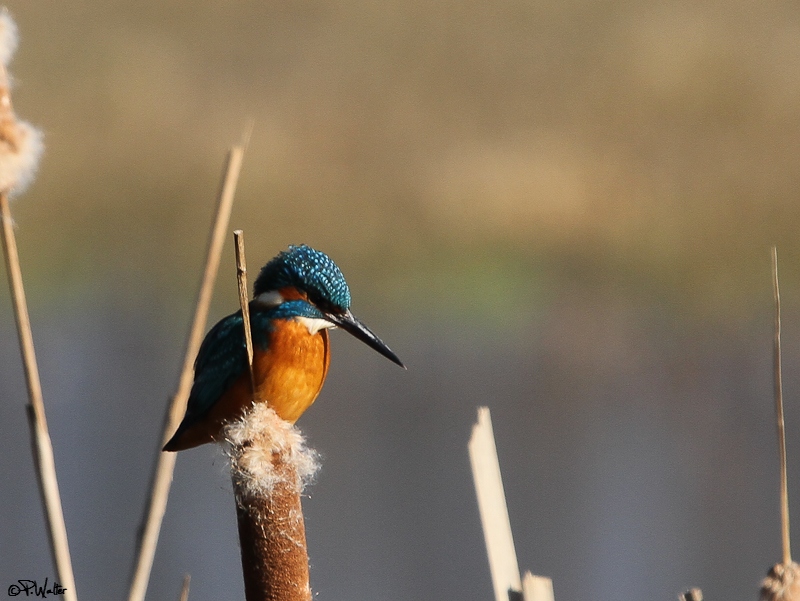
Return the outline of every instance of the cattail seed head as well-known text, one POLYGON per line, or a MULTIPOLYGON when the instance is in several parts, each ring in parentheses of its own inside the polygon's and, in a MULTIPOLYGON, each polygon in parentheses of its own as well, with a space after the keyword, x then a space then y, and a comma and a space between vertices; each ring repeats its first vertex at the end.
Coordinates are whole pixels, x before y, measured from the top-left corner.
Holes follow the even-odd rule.
POLYGON ((265 403, 255 403, 242 418, 228 425, 225 430, 225 452, 230 459, 233 478, 238 494, 246 496, 268 496, 279 485, 287 485, 296 489, 298 494, 311 482, 319 467, 318 454, 307 446, 304 436, 294 425, 282 419, 265 403), (280 464, 290 463, 294 469, 289 470, 281 469, 280 464), (276 463, 275 458, 280 456, 280 461, 276 463), (291 478, 293 482, 287 482, 286 478, 291 478))
POLYGON ((18 32, 16 24, 6 8, 0 9, 0 64, 7 67, 17 48, 18 42, 18 32))
POLYGON ((27 122, 21 121, 15 115, 11 101, 10 90, 10 81, 7 66, 17 46, 17 29, 15 23, 6 10, 1 10, 0 15, 0 193, 21 193, 33 179, 43 150, 42 133, 27 122))
MULTIPOLYGON (((23 192, 32 181, 37 169, 40 157, 44 148, 42 132, 25 121, 0 122, 0 191, 10 191, 17 195, 23 192)), ((0 107, 0 112, 4 111, 0 107)))
POLYGON ((266 403, 255 403, 242 418, 226 427, 225 432, 226 443, 225 450, 230 460, 234 493, 237 504, 237 516, 246 600, 251 601, 313 601, 309 580, 308 557, 301 501, 301 491, 318 469, 317 455, 306 446, 304 438, 294 426, 280 418, 266 403))
POLYGON ((800 566, 793 562, 789 564, 776 564, 769 571, 767 577, 763 580, 760 592, 760 601, 800 601, 800 566))

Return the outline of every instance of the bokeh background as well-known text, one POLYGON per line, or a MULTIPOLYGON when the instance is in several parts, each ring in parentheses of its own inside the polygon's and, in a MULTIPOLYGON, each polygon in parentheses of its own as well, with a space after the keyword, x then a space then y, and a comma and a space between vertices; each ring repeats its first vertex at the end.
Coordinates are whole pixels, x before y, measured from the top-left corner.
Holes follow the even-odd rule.
MULTIPOLYGON (((410 366, 405 373, 350 337, 334 332, 332 373, 316 405, 299 423, 325 460, 305 503, 313 586, 321 600, 488 600, 492 593, 466 448, 477 405, 490 406, 521 568, 553 577, 558 601, 613 598, 670 599, 689 586, 700 586, 708 599, 755 599, 759 581, 779 556, 776 446, 772 413, 770 245, 779 247, 784 305, 784 360, 791 495, 800 499, 800 203, 800 4, 786 0, 656 0, 328 1, 8 0, 22 37, 12 68, 16 112, 45 130, 47 147, 37 180, 13 208, 80 599, 123 599, 166 402, 175 388, 225 151, 255 121, 230 226, 245 228, 251 269, 292 243, 307 243, 328 252, 341 266, 353 290, 354 309, 410 366)), ((191 601, 243 598, 232 492, 221 453, 208 445, 180 455, 148 599, 176 599, 184 572, 192 573, 191 601)), ((19 578, 53 578, 29 444, 25 390, 9 297, 0 294, 0 591, 19 578)), ((233 252, 229 242, 216 290, 212 321, 237 309, 233 252)))

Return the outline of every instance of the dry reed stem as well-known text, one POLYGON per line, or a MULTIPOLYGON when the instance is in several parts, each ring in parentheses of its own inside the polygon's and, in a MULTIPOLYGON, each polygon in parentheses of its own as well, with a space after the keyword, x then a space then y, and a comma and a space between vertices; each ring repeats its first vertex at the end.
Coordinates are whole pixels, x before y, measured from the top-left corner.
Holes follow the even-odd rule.
POLYGON ((187 573, 184 578, 180 595, 179 601, 188 601, 190 585, 191 576, 187 573))
POLYGON ((760 601, 800 601, 800 566, 791 561, 787 465, 781 367, 781 313, 778 271, 777 248, 772 246, 772 277, 775 315, 774 320, 774 343, 773 347, 774 375, 774 392, 778 445, 779 449, 782 562, 773 566, 762 583, 760 594, 760 601))
POLYGON ((246 262, 244 243, 244 235, 242 229, 233 231, 235 247, 235 257, 237 272, 237 279, 239 299, 242 312, 244 333, 247 353, 252 395, 255 394, 255 383, 253 369, 253 351, 252 334, 250 324, 249 303, 246 262))
POLYGON ((19 258, 7 194, 3 191, 0 195, 0 221, 2 225, 2 242, 6 259, 7 274, 12 300, 29 397, 27 411, 31 432, 36 472, 45 512, 49 541, 60 585, 66 589, 63 596, 66 601, 77 601, 77 596, 55 466, 53 449, 47 425, 39 373, 34 348, 30 321, 23 284, 19 258))
POLYGON ((554 596, 552 579, 548 577, 533 575, 530 571, 526 571, 522 579, 522 591, 524 601, 554 601, 554 596))
POLYGON ((790 526, 788 492, 787 461, 782 386, 781 363, 781 322, 780 299, 778 272, 777 249, 773 245, 772 250, 772 276, 774 303, 775 307, 773 360, 774 364, 774 391, 780 471, 780 500, 781 522, 782 557, 783 564, 787 565, 792 564, 790 544, 790 526))
POLYGON ((9 284, 29 398, 27 411, 31 434, 35 467, 44 509, 51 551, 61 587, 65 589, 63 596, 67 601, 75 601, 77 596, 55 466, 54 454, 48 429, 30 322, 8 196, 11 189, 17 191, 31 179, 37 166, 42 147, 39 132, 16 117, 13 109, 6 66, 16 47, 16 26, 8 14, 4 11, 0 16, 0 102, 0 220, 3 224, 0 228, 9 284))
POLYGON ((496 601, 509 601, 509 592, 515 592, 521 596, 522 586, 505 497, 489 409, 481 406, 478 410, 478 422, 474 425, 469 443, 469 452, 481 519, 496 601))
POLYGON ((238 145, 231 148, 228 154, 218 197, 217 210, 209 240, 205 265, 189 335, 178 387, 166 412, 163 431, 155 461, 151 482, 151 490, 139 532, 137 551, 128 599, 132 601, 143 601, 145 596, 174 471, 177 453, 161 452, 161 448, 169 439, 179 424, 186 407, 193 379, 193 364, 201 343, 225 238, 244 151, 244 145, 238 145))

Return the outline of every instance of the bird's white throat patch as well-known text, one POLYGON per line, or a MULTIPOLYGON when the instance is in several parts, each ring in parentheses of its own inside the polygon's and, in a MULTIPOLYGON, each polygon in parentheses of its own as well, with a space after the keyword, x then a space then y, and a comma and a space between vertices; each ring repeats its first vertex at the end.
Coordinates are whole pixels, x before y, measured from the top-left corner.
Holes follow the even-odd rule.
MULTIPOLYGON (((298 316, 295 319, 307 327, 310 334, 313 335, 324 329, 337 327, 332 323, 322 318, 313 318, 298 316)), ((268 291, 258 295, 254 300, 260 306, 266 308, 272 308, 281 305, 286 299, 281 295, 279 291, 268 291)))
POLYGON ((275 307, 283 303, 285 299, 282 296, 279 291, 270 291, 259 294, 255 299, 256 303, 264 307, 268 308, 275 307))
POLYGON ((295 319, 307 327, 310 334, 314 335, 322 329, 332 328, 336 325, 324 319, 299 316, 295 318, 295 319))

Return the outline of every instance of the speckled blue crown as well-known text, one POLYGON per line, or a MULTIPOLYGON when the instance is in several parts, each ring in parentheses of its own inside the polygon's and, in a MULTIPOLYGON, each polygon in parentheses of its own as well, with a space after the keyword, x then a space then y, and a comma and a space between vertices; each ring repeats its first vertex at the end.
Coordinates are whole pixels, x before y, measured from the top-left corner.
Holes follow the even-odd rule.
POLYGON ((349 288, 340 269, 326 254, 305 245, 290 245, 288 250, 280 253, 263 267, 254 284, 255 297, 264 292, 278 290, 285 287, 292 286, 307 293, 310 300, 316 304, 325 303, 334 305, 336 308, 345 309, 349 308, 351 300, 349 288))

